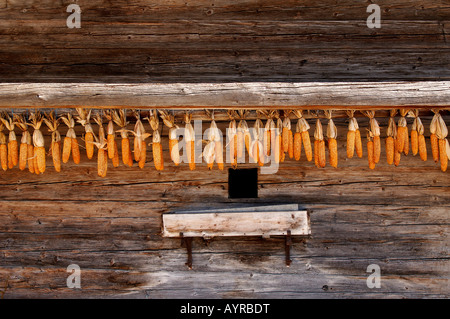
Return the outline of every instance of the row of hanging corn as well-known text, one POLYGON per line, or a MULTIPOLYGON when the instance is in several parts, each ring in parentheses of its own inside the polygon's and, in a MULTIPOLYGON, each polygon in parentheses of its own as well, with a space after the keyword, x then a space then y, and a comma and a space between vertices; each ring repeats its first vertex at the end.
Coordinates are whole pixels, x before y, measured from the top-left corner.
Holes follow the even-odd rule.
MULTIPOLYGON (((106 131, 103 126, 103 118, 98 112, 92 118, 98 126, 97 135, 91 124, 91 110, 78 108, 75 115, 68 113, 57 118, 53 112, 43 115, 38 112, 31 113, 27 118, 22 114, 15 114, 11 117, 6 113, 0 114, 0 163, 3 171, 18 166, 21 171, 28 168, 31 173, 40 174, 46 172, 46 154, 41 123, 45 123, 51 133, 51 143, 48 154, 52 157, 54 168, 58 173, 61 169, 61 163, 67 163, 71 157, 75 164, 80 163, 80 146, 74 128, 77 122, 84 127, 84 146, 88 160, 92 159, 97 149, 98 176, 106 176, 109 159, 114 167, 120 166, 120 156, 123 164, 130 167, 137 161, 139 167, 143 168, 147 160, 147 146, 151 144, 154 165, 157 170, 164 170, 163 152, 159 128, 159 118, 168 127, 170 157, 176 166, 181 162, 179 142, 176 132, 179 128, 170 112, 151 110, 147 119, 153 132, 147 134, 139 112, 134 111, 136 122, 133 130, 126 129, 128 123, 124 110, 110 110, 103 114, 107 122, 106 131), (68 128, 66 135, 63 140, 58 130, 62 121, 68 128), (22 138, 19 146, 15 132, 16 125, 22 132, 22 138), (120 155, 116 137, 117 132, 121 137, 121 153, 120 155), (8 140, 3 132, 5 127, 9 132, 8 140), (28 131, 28 127, 34 128, 33 135, 28 131), (152 135, 152 143, 145 141, 152 135), (130 136, 134 136, 133 145, 130 136), (114 124, 121 129, 116 130, 114 124)), ((331 167, 338 167, 337 129, 333 121, 331 111, 324 111, 328 121, 325 135, 320 118, 316 119, 313 146, 310 139, 310 126, 300 110, 288 110, 283 112, 283 117, 277 110, 257 110, 258 116, 254 123, 254 130, 250 130, 246 120, 247 111, 228 111, 230 122, 227 132, 227 150, 232 167, 237 168, 238 159, 245 155, 244 147, 251 159, 260 166, 264 165, 265 159, 272 156, 276 163, 283 162, 286 156, 300 161, 303 148, 307 161, 314 161, 316 166, 322 168, 326 166, 326 150, 328 147, 328 160, 331 167), (290 116, 292 112, 298 120, 293 131, 290 116), (265 126, 260 118, 266 119, 265 126)), ((385 141, 387 163, 398 166, 402 155, 408 155, 410 144, 412 155, 419 155, 423 161, 427 161, 427 151, 424 133, 424 127, 420 119, 418 110, 403 110, 399 111, 400 119, 395 122, 396 110, 391 110, 385 141), (414 118, 409 134, 406 116, 414 118)), ((448 131, 443 119, 438 110, 433 110, 434 116, 430 125, 430 140, 433 159, 436 163, 440 162, 442 171, 446 171, 450 153, 450 147, 447 138, 448 131)), ((205 159, 208 168, 212 169, 215 161, 221 171, 224 167, 223 152, 223 143, 212 112, 206 111, 211 120, 209 134, 201 156, 205 159)), ((366 146, 369 166, 372 170, 380 160, 381 149, 380 128, 374 111, 362 112, 370 119, 366 146)), ((347 111, 349 118, 346 149, 348 158, 363 156, 363 145, 358 123, 353 111, 347 111)), ((183 131, 187 161, 191 170, 195 169, 196 160, 195 147, 195 133, 191 123, 192 115, 186 112, 183 131)))

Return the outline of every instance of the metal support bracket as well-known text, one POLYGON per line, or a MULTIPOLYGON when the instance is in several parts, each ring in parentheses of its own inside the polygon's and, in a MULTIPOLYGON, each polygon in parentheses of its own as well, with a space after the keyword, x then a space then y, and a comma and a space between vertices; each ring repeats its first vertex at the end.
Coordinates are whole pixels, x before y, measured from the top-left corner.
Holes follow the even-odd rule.
POLYGON ((285 262, 287 267, 290 267, 290 265, 292 261, 290 257, 290 249, 292 245, 291 231, 289 230, 287 230, 285 238, 285 262))
POLYGON ((186 247, 187 253, 187 262, 184 264, 190 269, 192 269, 192 237, 184 237, 183 233, 181 231, 180 235, 181 239, 181 245, 182 247, 186 247))

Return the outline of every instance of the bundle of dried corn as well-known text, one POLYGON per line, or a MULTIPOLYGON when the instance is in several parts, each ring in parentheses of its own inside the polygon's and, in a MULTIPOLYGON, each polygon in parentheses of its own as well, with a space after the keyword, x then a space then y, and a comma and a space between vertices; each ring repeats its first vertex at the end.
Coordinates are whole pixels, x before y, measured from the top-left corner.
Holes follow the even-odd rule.
MULTIPOLYGON (((390 116, 388 124, 387 135, 385 142, 386 155, 388 164, 391 165, 394 163, 394 159, 397 158, 398 161, 400 160, 400 153, 396 156, 396 148, 397 130, 397 126, 394 118, 396 113, 396 109, 390 111, 390 116)), ((396 160, 396 167, 399 163, 396 160)))
POLYGON ((434 162, 437 163, 439 160, 439 145, 438 138, 436 134, 438 124, 439 110, 432 110, 434 113, 430 126, 430 139, 432 154, 434 162))
POLYGON ((149 115, 147 119, 153 131, 152 143, 152 147, 153 159, 156 170, 163 170, 164 168, 163 151, 162 149, 161 138, 159 130, 159 119, 157 111, 155 109, 154 111, 150 110, 149 115))
POLYGON ((177 133, 177 129, 179 129, 178 125, 175 124, 174 116, 173 115, 168 113, 168 111, 162 110, 159 111, 164 124, 168 127, 169 131, 168 135, 169 139, 169 150, 171 159, 176 166, 178 166, 180 162, 179 146, 178 143, 179 143, 177 133))
POLYGON ((376 165, 379 162, 381 153, 381 151, 380 130, 378 121, 375 118, 375 112, 373 111, 365 111, 364 114, 368 117, 369 117, 370 134, 371 140, 373 143, 373 160, 376 165))
MULTIPOLYGON (((7 145, 7 140, 5 134, 3 133, 4 125, 2 120, 0 120, 0 163, 3 170, 6 171, 8 168, 8 164, 7 145)), ((0 118, 3 118, 3 114, 0 114, 0 118)))
POLYGON ((128 136, 129 130, 126 129, 126 127, 129 123, 127 122, 125 110, 121 109, 112 113, 114 122, 121 128, 116 132, 120 132, 121 136, 121 145, 122 161, 124 165, 131 167, 133 166, 133 156, 131 148, 130 138, 128 136))
POLYGON ((326 117, 328 118, 327 133, 328 142, 329 156, 329 161, 331 166, 335 168, 337 167, 338 163, 338 159, 337 136, 337 129, 332 118, 332 111, 325 111, 326 117))
POLYGON ((249 155, 252 160, 260 166, 263 166, 265 161, 263 141, 264 139, 263 134, 264 136, 263 129, 263 124, 260 118, 259 117, 254 121, 253 134, 254 134, 250 144, 250 150, 249 155))
POLYGON ((315 165, 319 168, 323 168, 327 165, 326 164, 325 143, 323 134, 323 130, 321 122, 319 118, 317 118, 316 123, 316 125, 314 135, 315 140, 314 143, 314 155, 315 165))
POLYGON ((266 123, 264 127, 263 140, 263 155, 267 157, 270 157, 272 152, 271 147, 272 143, 275 138, 276 125, 274 121, 274 118, 276 111, 272 110, 257 110, 257 115, 263 116, 267 119, 266 123))
POLYGON ((28 168, 30 172, 34 173, 34 168, 33 161, 28 159, 33 157, 33 151, 32 140, 31 135, 28 130, 28 126, 23 115, 15 114, 14 113, 13 117, 15 125, 22 131, 22 135, 19 150, 19 169, 24 170, 27 166, 28 162, 30 162, 32 166, 28 168))
POLYGON ((194 170, 196 165, 195 144, 195 132, 193 127, 191 123, 192 118, 192 114, 189 114, 188 111, 185 115, 185 123, 184 138, 186 150, 187 160, 188 161, 190 170, 194 170))
POLYGON ((55 116, 54 112, 49 112, 44 119, 44 121, 47 126, 49 130, 52 134, 51 139, 50 153, 52 157, 53 162, 55 171, 60 172, 61 170, 61 136, 58 131, 59 121, 55 116))
MULTIPOLYGON (((432 121, 431 125, 433 126, 431 130, 433 131, 436 137, 437 141, 437 148, 438 148, 437 153, 438 160, 440 163, 441 169, 444 173, 447 169, 448 161, 450 158, 450 146, 447 138, 448 130, 446 125, 443 119, 438 110, 434 110, 435 114, 432 121)), ((431 146, 435 148, 436 146, 431 146)), ((436 152, 436 150, 433 151, 436 152)))
POLYGON ((19 160, 19 148, 16 135, 14 131, 15 127, 15 124, 12 118, 7 114, 5 114, 1 119, 5 127, 9 130, 8 143, 8 168, 11 169, 17 165, 19 160))
POLYGON ((135 124, 133 133, 135 138, 134 139, 134 158, 137 163, 138 161, 138 166, 142 169, 144 168, 146 161, 147 145, 145 139, 151 136, 152 134, 146 133, 145 129, 140 117, 140 113, 134 110, 134 115, 136 119, 136 123, 135 124))
MULTIPOLYGON (((202 157, 203 156, 207 164, 208 169, 213 169, 215 159, 218 165, 219 169, 223 170, 223 153, 221 159, 216 159, 216 142, 220 142, 220 137, 216 123, 214 119, 214 113, 207 110, 204 110, 211 120, 210 124, 210 128, 206 131, 207 136, 206 145, 202 153, 202 157)), ((220 151, 219 154, 220 156, 220 151)))
POLYGON ((105 135, 105 132, 103 126, 102 116, 98 112, 94 118, 95 123, 96 122, 99 127, 98 134, 98 138, 94 135, 95 140, 94 144, 98 150, 97 158, 98 172, 98 176, 102 177, 106 177, 108 166, 107 142, 105 135))
POLYGON ((46 157, 44 139, 42 132, 40 130, 43 121, 42 117, 40 113, 31 113, 30 118, 31 122, 32 123, 28 124, 34 128, 33 137, 33 141, 34 149, 33 153, 34 161, 34 173, 37 174, 44 173, 46 168, 46 157))
POLYGON ((78 114, 76 117, 77 122, 81 124, 84 127, 85 131, 84 139, 85 141, 85 146, 87 157, 88 159, 92 159, 92 158, 94 154, 94 132, 92 127, 90 123, 91 109, 87 110, 82 108, 76 108, 76 110, 78 114))
POLYGON ((400 116, 401 116, 398 122, 397 131, 397 148, 398 152, 402 153, 402 152, 406 155, 408 155, 409 151, 409 137, 407 124, 406 115, 408 114, 409 110, 405 109, 400 109, 400 116))
POLYGON ((61 117, 62 121, 68 126, 68 130, 64 139, 63 146, 62 159, 63 163, 67 163, 69 160, 71 154, 72 158, 75 164, 80 164, 80 153, 79 146, 76 135, 74 129, 75 125, 75 121, 70 112, 65 116, 61 117))
POLYGON ((108 158, 113 160, 113 167, 117 167, 119 163, 118 156, 118 151, 117 144, 115 138, 114 124, 113 117, 113 110, 106 110, 104 114, 104 115, 108 122, 106 131, 107 137, 107 144, 108 158))
POLYGON ((419 152, 420 157, 423 161, 427 161, 427 152, 425 139, 424 135, 424 127, 420 118, 419 117, 419 110, 416 109, 409 112, 414 118, 414 120, 411 129, 411 146, 412 152, 415 157, 419 152))
POLYGON ((294 137, 294 156, 295 160, 300 160, 301 156, 301 151, 302 143, 307 161, 312 161, 312 157, 313 157, 311 144, 309 132, 310 127, 308 123, 304 117, 301 110, 296 110, 292 112, 294 113, 298 119, 296 126, 296 131, 294 137))
POLYGON ((246 120, 247 114, 248 116, 249 111, 244 110, 240 109, 237 113, 239 121, 238 125, 237 126, 237 156, 239 160, 242 160, 245 155, 244 149, 244 145, 247 152, 248 153, 250 153, 250 147, 251 137, 247 121, 246 120))
POLYGON ((227 145, 229 152, 229 160, 233 169, 237 169, 237 151, 238 147, 237 126, 236 121, 235 116, 236 118, 236 112, 233 110, 228 110, 227 113, 229 117, 230 121, 229 126, 227 132, 228 141, 227 145))
POLYGON ((346 112, 349 117, 349 123, 347 135, 347 158, 352 158, 354 155, 355 150, 357 155, 361 159, 363 155, 363 150, 361 136, 357 120, 354 116, 354 110, 350 110, 346 112))

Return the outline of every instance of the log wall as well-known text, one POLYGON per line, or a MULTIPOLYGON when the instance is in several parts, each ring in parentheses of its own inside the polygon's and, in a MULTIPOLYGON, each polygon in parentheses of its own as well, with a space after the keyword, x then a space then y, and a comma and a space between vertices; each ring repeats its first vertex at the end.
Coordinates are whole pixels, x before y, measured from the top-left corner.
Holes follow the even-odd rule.
MULTIPOLYGON (((381 161, 373 171, 368 168, 367 158, 345 159, 345 135, 347 122, 342 118, 336 120, 339 136, 339 167, 319 169, 303 157, 300 162, 287 159, 276 174, 259 175, 259 199, 229 199, 227 192, 227 171, 208 171, 204 162, 191 172, 185 163, 178 167, 169 164, 167 131, 163 132, 165 171, 157 172, 149 160, 144 168, 109 167, 107 178, 97 178, 96 159, 89 161, 83 156, 80 165, 65 164, 61 173, 54 173, 49 157, 47 171, 39 177, 16 169, 0 172, 0 297, 9 298, 309 298, 449 298, 449 238, 450 184, 448 176, 430 158, 425 162, 411 155, 403 156, 399 167, 387 166, 383 147, 381 161), (288 269, 284 262, 284 239, 280 237, 265 239, 256 237, 214 238, 208 241, 197 238, 193 240, 193 270, 186 268, 186 249, 180 246, 180 239, 162 238, 162 213, 181 209, 231 207, 256 204, 295 203, 311 211, 311 239, 294 238, 291 253, 292 263, 288 269), (67 288, 68 268, 72 263, 81 267, 81 289, 67 288), (366 283, 370 263, 381 267, 381 288, 368 288, 366 283)), ((363 132, 367 126, 367 119, 358 119, 363 132)), ((380 118, 383 138, 387 121, 380 118)), ((426 115, 422 120, 428 129, 431 118, 426 115)), ((226 122, 219 122, 219 127, 225 128, 226 122)), ((239 167, 255 167, 252 163, 239 167)))

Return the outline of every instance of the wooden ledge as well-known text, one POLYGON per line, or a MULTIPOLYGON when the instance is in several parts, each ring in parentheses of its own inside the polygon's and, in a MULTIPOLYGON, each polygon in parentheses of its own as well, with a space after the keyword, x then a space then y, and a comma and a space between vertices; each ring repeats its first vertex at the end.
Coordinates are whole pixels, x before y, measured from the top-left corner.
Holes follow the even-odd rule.
POLYGON ((373 109, 404 108, 450 108, 450 81, 433 81, 403 82, 315 82, 297 83, 275 82, 217 83, 155 83, 137 84, 73 83, 0 83, 0 108, 56 108, 79 107, 112 108, 153 108, 190 109, 213 108, 221 109, 228 108, 243 108, 250 109, 265 108, 334 109, 373 109))

